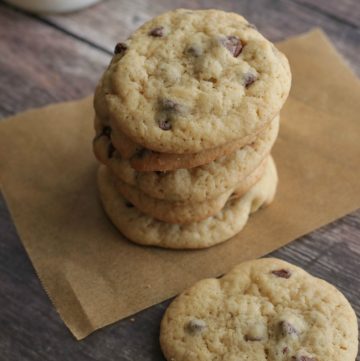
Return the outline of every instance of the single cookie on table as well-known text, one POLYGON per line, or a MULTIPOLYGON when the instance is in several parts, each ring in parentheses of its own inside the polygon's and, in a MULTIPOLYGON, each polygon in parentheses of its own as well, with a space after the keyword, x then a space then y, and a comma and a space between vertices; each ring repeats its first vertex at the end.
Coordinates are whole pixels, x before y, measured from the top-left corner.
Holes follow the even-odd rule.
POLYGON ((355 361, 358 348, 358 331, 356 315, 347 300, 335 287, 320 279, 312 276, 299 267, 277 259, 265 258, 240 264, 220 279, 207 279, 200 281, 177 297, 166 311, 161 324, 160 341, 163 352, 168 361, 197 361, 220 360, 232 361, 247 360, 296 361, 355 361))
POLYGON ((235 199, 240 197, 246 193, 262 176, 266 169, 267 164, 270 160, 268 156, 251 174, 239 182, 234 189, 230 189, 219 196, 200 202, 191 203, 187 202, 175 202, 156 199, 148 196, 134 187, 127 184, 116 177, 112 174, 109 174, 113 183, 120 194, 131 203, 140 211, 158 220, 175 224, 186 224, 201 221, 219 212, 230 198, 235 199))
POLYGON ((193 11, 180 9, 163 14, 149 21, 132 34, 126 42, 117 44, 114 56, 100 83, 101 91, 97 91, 96 96, 101 93, 101 101, 95 101, 95 105, 101 103, 98 113, 103 117, 108 117, 132 142, 150 150, 172 154, 197 153, 243 139, 243 145, 249 142, 249 137, 257 133, 278 114, 288 95, 291 82, 291 75, 288 62, 285 56, 257 31, 240 15, 216 10, 203 10, 193 11))
POLYGON ((98 186, 102 203, 105 211, 112 222, 128 239, 138 244, 177 249, 187 249, 206 248, 225 241, 238 233, 245 225, 250 214, 256 211, 261 207, 271 203, 275 195, 277 183, 277 172, 271 157, 263 176, 249 191, 240 198, 229 200, 221 211, 215 215, 202 221, 184 225, 178 224, 171 224, 159 221, 139 211, 127 200, 120 195, 107 171, 105 166, 100 166, 98 174, 98 186))
POLYGON ((104 135, 96 138, 93 144, 94 148, 94 152, 99 161, 108 166, 114 173, 119 178, 128 184, 137 188, 150 197, 172 201, 204 202, 207 199, 216 197, 234 187, 243 179, 253 172, 268 155, 277 137, 279 128, 279 118, 277 117, 270 124, 268 128, 264 130, 252 144, 247 145, 227 156, 202 166, 190 169, 181 169, 170 172, 138 172, 133 169, 128 160, 121 159, 111 142, 109 136, 104 135))

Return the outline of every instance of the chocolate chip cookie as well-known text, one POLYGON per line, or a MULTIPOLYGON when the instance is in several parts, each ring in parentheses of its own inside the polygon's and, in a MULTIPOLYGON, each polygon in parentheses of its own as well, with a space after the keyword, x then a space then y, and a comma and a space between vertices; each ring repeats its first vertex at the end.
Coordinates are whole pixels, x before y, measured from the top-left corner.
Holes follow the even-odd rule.
POLYGON ((235 199, 240 197, 248 191, 261 177, 265 171, 267 164, 270 160, 268 156, 251 174, 249 174, 246 178, 241 180, 233 189, 230 189, 214 198, 208 199, 202 202, 176 202, 156 199, 148 196, 134 187, 129 185, 122 181, 114 175, 110 175, 115 186, 121 195, 129 201, 140 211, 158 220, 175 224, 185 224, 197 222, 214 215, 220 211, 229 199, 235 199))
MULTIPOLYGON (((131 165, 131 167, 138 171, 146 172, 153 171, 159 171, 166 172, 184 168, 188 169, 200 166, 211 162, 221 157, 228 155, 245 146, 245 145, 253 143, 265 130, 263 128, 259 134, 254 134, 246 138, 246 144, 244 139, 231 141, 225 145, 209 149, 193 154, 173 154, 156 152, 143 148, 132 141, 121 132, 117 131, 112 125, 111 140, 114 147, 124 159, 128 159, 131 165)), ((98 134, 102 134, 104 127, 98 131, 98 134)), ((270 128, 268 124, 266 128, 270 128)), ((276 121, 277 116, 273 121, 276 121)))
POLYGON ((192 361, 224 360, 229 361, 247 360, 296 361, 355 361, 358 348, 358 331, 356 315, 347 300, 335 287, 320 279, 312 276, 300 268, 286 262, 276 259, 267 258, 245 262, 236 267, 222 278, 202 280, 181 294, 168 308, 161 323, 160 341, 163 352, 167 360, 192 361))
POLYGON ((136 243, 176 249, 192 249, 209 247, 227 240, 239 232, 245 225, 250 214, 272 201, 276 191, 277 181, 276 167, 270 157, 265 173, 257 183, 245 194, 241 198, 229 200, 220 212, 202 221, 182 225, 162 222, 141 212, 118 192, 114 183, 104 166, 99 167, 98 180, 98 186, 102 203, 107 214, 116 227, 130 240, 136 243))
POLYGON ((291 76, 288 62, 285 56, 280 52, 240 15, 216 10, 203 10, 193 11, 180 9, 163 14, 149 21, 132 34, 127 41, 117 44, 112 61, 105 73, 100 86, 101 101, 95 100, 96 110, 103 117, 108 117, 110 122, 114 124, 133 142, 147 149, 159 152, 173 154, 196 153, 221 146, 233 141, 243 139, 245 145, 253 134, 257 133, 278 114, 287 97, 290 88, 291 76))
POLYGON ((102 133, 102 137, 98 135, 93 144, 95 153, 99 161, 107 165, 118 178, 130 185, 136 187, 142 192, 151 197, 171 201, 203 202, 207 199, 216 197, 234 187, 242 180, 255 170, 259 165, 268 155, 277 137, 279 128, 279 117, 276 117, 270 124, 257 138, 254 142, 236 151, 231 154, 199 167, 188 169, 179 169, 175 171, 167 172, 139 172, 134 170, 128 160, 122 159, 116 151, 109 156, 109 149, 111 150, 111 139, 101 127, 102 133))

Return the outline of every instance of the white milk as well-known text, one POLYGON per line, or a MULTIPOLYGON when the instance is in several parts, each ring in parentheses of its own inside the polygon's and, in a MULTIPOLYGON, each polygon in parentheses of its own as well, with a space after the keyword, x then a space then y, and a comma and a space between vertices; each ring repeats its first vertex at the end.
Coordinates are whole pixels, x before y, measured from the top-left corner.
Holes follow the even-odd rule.
POLYGON ((4 0, 9 3, 23 9, 33 12, 39 12, 56 13, 69 12, 74 11, 101 1, 102 0, 4 0))

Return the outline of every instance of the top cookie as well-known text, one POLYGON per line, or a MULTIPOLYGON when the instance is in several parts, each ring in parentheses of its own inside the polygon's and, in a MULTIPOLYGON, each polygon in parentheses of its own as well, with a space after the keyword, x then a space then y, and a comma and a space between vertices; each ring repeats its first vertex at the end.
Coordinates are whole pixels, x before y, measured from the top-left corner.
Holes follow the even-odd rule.
POLYGON ((102 98, 106 105, 105 112, 124 134, 136 143, 146 148, 160 152, 180 154, 185 153, 193 153, 223 145, 230 141, 247 137, 259 131, 278 114, 289 92, 291 80, 289 65, 286 57, 257 31, 241 15, 215 10, 192 11, 180 9, 163 14, 144 24, 124 43, 117 44, 112 62, 102 78, 101 87, 102 98))

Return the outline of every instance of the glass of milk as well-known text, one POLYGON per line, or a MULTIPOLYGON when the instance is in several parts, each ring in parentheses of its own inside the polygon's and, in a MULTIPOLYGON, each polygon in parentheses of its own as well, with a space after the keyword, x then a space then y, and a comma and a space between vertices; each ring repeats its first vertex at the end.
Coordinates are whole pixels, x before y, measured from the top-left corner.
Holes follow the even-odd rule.
POLYGON ((9 3, 20 8, 27 10, 31 12, 42 13, 61 13, 74 11, 91 5, 102 0, 5 0, 9 3))

